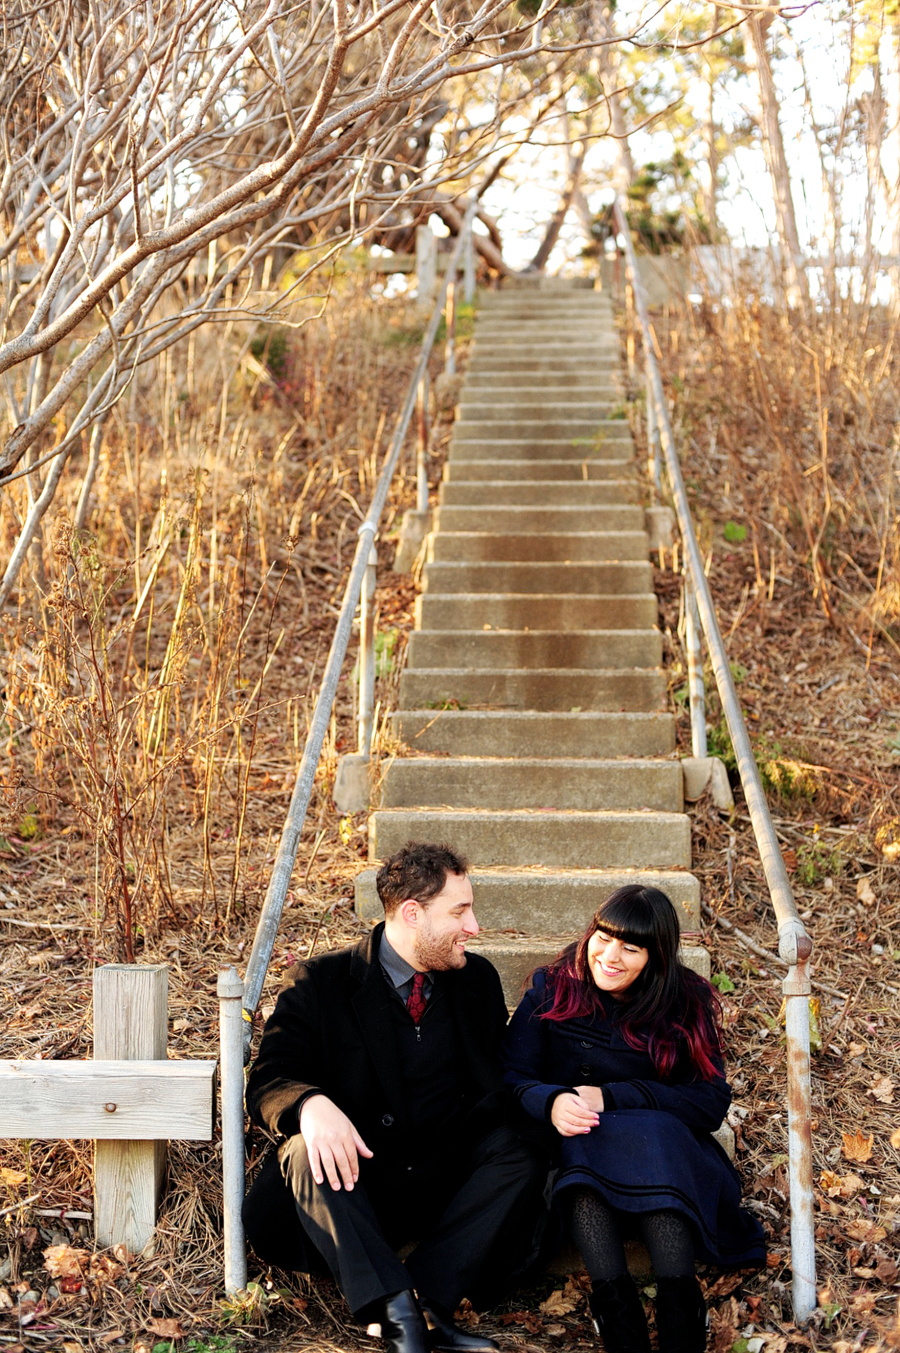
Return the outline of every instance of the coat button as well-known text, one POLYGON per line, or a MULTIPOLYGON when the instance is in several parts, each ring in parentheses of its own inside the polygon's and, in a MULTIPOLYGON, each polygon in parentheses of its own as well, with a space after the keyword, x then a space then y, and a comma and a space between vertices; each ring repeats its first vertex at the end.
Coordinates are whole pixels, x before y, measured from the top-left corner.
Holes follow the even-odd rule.
POLYGON ((589 1064, 585 1063, 581 1065, 580 1070, 581 1075, 588 1077, 592 1074, 592 1068, 589 1064))
POLYGON ((587 1049, 591 1047, 590 1041, 585 1040, 581 1040, 580 1045, 583 1048, 587 1049))
POLYGON ((382 1125, 386 1127, 391 1127, 394 1123, 394 1117, 390 1114, 385 1114, 382 1118, 382 1125))

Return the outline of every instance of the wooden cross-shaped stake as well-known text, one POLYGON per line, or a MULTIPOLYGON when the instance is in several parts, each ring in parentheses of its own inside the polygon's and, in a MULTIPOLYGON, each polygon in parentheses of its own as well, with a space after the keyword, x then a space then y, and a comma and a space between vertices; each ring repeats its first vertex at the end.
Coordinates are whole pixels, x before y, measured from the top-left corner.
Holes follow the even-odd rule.
POLYGON ((131 1253, 150 1252, 154 1239, 157 1206, 165 1167, 166 1140, 210 1141, 213 1135, 216 1061, 166 1061, 168 972, 165 965, 141 966, 110 964, 94 970, 94 1061, 0 1061, 0 1138, 62 1139, 94 1139, 95 1241, 100 1246, 124 1244, 131 1253))

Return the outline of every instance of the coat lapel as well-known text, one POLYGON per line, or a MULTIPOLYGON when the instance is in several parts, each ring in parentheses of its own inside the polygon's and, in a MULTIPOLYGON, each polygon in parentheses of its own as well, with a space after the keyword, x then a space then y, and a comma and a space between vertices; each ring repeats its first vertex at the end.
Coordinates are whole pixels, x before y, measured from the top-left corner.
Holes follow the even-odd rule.
POLYGON ((378 961, 378 947, 384 927, 382 922, 356 947, 351 965, 351 974, 360 984, 351 1001, 361 1034, 392 1111, 399 1120, 406 1121, 407 1114, 390 1008, 391 995, 378 961))
POLYGON ((483 1093, 487 1094, 500 1088, 500 1071, 495 1059, 487 1054, 482 1013, 463 972, 439 974, 443 989, 451 1003, 451 1007, 463 1049, 468 1060, 473 1077, 483 1093))

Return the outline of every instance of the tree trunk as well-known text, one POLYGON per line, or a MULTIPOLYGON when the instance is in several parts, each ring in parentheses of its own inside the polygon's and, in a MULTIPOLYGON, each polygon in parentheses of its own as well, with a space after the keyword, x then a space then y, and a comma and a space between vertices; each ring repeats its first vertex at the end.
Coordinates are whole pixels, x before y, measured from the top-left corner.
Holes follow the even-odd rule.
POLYGON ((760 123, 764 150, 772 184, 784 273, 787 280, 788 300, 806 313, 809 302, 809 291, 791 191, 790 177, 779 119, 779 97, 773 79, 766 35, 775 15, 752 16, 748 24, 751 47, 760 87, 760 123))
POLYGON ((548 225, 540 245, 528 267, 528 271, 543 271, 555 246, 567 214, 579 185, 585 154, 585 147, 571 160, 568 177, 557 207, 548 225))
POLYGON ((595 61, 596 73, 606 97, 609 120, 609 130, 616 142, 618 163, 617 190, 626 194, 635 179, 635 167, 629 144, 625 119, 621 103, 621 96, 617 93, 618 51, 614 44, 615 35, 609 6, 595 0, 591 7, 591 36, 597 44, 595 61))
MULTIPOLYGON (((704 138, 706 146, 706 169, 707 179, 703 191, 704 211, 711 241, 715 242, 718 236, 717 199, 718 153, 716 141, 715 100, 716 70, 713 55, 709 54, 705 63, 706 71, 706 82, 704 120, 704 138)), ((719 28, 719 5, 714 7, 712 27, 714 32, 719 28)))

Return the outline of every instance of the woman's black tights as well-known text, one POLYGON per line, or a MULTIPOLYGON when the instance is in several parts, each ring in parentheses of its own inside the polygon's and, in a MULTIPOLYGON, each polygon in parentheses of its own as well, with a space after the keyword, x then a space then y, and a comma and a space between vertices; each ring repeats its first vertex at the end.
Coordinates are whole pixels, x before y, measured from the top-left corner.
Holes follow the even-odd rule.
MULTIPOLYGON (((622 1215, 613 1210, 596 1191, 587 1187, 575 1187, 566 1191, 564 1199, 567 1206, 570 1235, 580 1252, 592 1282, 614 1279, 628 1273, 622 1236, 622 1215)), ((680 1213, 669 1210, 634 1215, 637 1234, 648 1250, 655 1276, 659 1278, 693 1277, 695 1270, 695 1253, 689 1226, 680 1213)))

